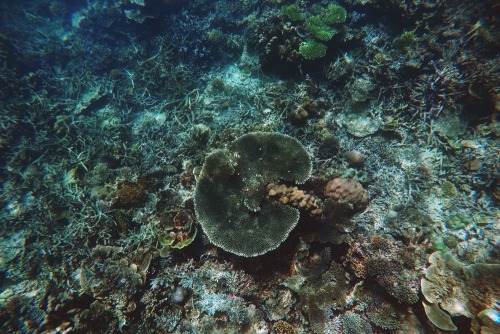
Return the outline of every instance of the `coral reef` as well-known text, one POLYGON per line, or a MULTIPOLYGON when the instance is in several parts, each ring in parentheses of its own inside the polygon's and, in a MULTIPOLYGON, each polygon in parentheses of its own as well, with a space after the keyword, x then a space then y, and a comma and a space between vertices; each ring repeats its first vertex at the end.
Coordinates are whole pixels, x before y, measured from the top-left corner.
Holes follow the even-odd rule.
POLYGON ((154 0, 86 1, 0 1, 0 161, 0 333, 378 333, 499 333, 499 209, 500 85, 498 7, 493 0, 461 1, 346 0, 342 1, 242 0, 154 0))
POLYGON ((313 193, 309 195, 306 191, 300 190, 296 187, 288 187, 283 184, 278 185, 278 184, 271 183, 267 185, 268 195, 271 198, 277 198, 278 201, 283 204, 289 204, 300 209, 302 209, 309 213, 312 216, 316 216, 320 217, 322 214, 322 210, 321 208, 322 204, 319 198, 315 197, 313 193))
POLYGON ((308 40, 310 41, 306 41, 299 46, 299 52, 305 59, 309 60, 313 60, 317 59, 322 58, 326 55, 327 47, 323 44, 317 42, 313 40, 308 40))

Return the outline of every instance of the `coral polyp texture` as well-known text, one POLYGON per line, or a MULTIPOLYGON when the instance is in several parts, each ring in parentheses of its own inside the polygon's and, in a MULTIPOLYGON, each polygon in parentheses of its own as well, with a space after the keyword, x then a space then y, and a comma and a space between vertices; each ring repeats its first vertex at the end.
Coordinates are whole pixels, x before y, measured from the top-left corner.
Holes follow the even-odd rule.
POLYGON ((350 205, 352 208, 359 209, 366 207, 368 200, 368 193, 362 186, 359 182, 353 179, 338 178, 334 178, 327 183, 324 190, 324 195, 329 198, 337 202, 344 204, 350 205))
POLYGON ((309 40, 301 44, 299 48, 299 52, 305 59, 309 60, 313 60, 321 58, 325 56, 327 51, 327 47, 323 44, 317 42, 313 40, 309 40))
POLYGON ((309 178, 312 166, 308 153, 296 139, 286 135, 275 133, 254 132, 243 136, 237 139, 225 149, 215 151, 207 156, 199 177, 194 196, 196 214, 205 233, 213 244, 229 252, 246 257, 251 257, 263 254, 278 247, 285 239, 298 222, 300 212, 295 208, 271 201, 267 197, 266 185, 270 182, 285 180, 303 183, 309 178))
POLYGON ((419 283, 416 273, 422 265, 423 260, 422 255, 404 247, 402 243, 393 241, 377 236, 372 236, 369 241, 357 240, 348 252, 347 259, 356 276, 366 279, 371 279, 375 281, 402 304, 416 304, 419 300, 419 283))

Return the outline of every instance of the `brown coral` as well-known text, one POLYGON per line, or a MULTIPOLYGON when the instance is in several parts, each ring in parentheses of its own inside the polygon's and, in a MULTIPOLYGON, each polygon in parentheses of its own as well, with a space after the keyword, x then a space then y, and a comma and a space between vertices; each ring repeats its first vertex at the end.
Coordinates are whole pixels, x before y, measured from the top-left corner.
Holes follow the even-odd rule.
POLYGON ((280 334, 295 334, 297 333, 294 328, 291 324, 285 321, 281 320, 280 320, 273 324, 273 333, 280 334))
POLYGON ((302 104, 298 106, 296 110, 291 111, 288 116, 291 122, 296 125, 304 125, 311 115, 317 114, 318 107, 318 103, 312 99, 306 98, 302 104))
POLYGON ((116 195, 112 200, 111 204, 113 208, 122 208, 127 209, 131 207, 140 207, 146 202, 148 198, 147 189, 147 183, 145 180, 141 180, 137 182, 124 182, 117 185, 116 195))
POLYGON ((360 152, 356 150, 351 150, 347 155, 348 161, 350 166, 357 167, 359 167, 363 165, 365 160, 365 155, 364 155, 360 152))
POLYGON ((328 197, 338 202, 342 203, 349 204, 353 209, 360 210, 366 207, 368 200, 368 192, 364 189, 360 183, 355 180, 351 178, 347 179, 343 178, 335 178, 326 183, 324 194, 328 197))
POLYGON ((279 184, 271 183, 267 185, 268 196, 271 198, 275 198, 283 204, 288 204, 298 208, 305 211, 309 213, 311 217, 321 217, 322 213, 321 202, 319 198, 315 197, 313 193, 308 193, 307 191, 301 190, 296 187, 288 187, 283 184, 279 184))
POLYGON ((400 303, 407 304, 415 304, 419 299, 419 276, 418 271, 423 266, 424 256, 413 247, 406 247, 400 242, 392 241, 378 236, 374 236, 368 241, 359 239, 353 244, 348 253, 347 259, 356 276, 366 279, 373 279, 391 295, 397 299, 400 303))
POLYGON ((435 326, 444 330, 455 330, 456 326, 452 322, 450 316, 464 316, 472 319, 472 332, 478 332, 482 322, 476 317, 483 311, 495 307, 495 303, 500 297, 500 265, 479 263, 469 265, 465 265, 456 260, 451 254, 438 251, 430 255, 429 260, 430 265, 425 272, 425 277, 421 279, 422 292, 425 298, 424 308, 428 317, 435 326))

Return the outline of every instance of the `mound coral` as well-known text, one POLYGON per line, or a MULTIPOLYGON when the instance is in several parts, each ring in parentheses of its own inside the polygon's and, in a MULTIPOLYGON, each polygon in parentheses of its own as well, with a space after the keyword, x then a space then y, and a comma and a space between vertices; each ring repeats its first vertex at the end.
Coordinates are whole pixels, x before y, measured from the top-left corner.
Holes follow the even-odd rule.
POLYGON ((328 197, 340 203, 344 203, 349 205, 353 208, 358 210, 364 208, 368 201, 368 192, 364 189, 360 183, 353 179, 338 178, 334 178, 326 184, 324 194, 328 197))
POLYGON ((302 183, 309 178, 312 167, 310 158, 303 146, 294 138, 281 134, 273 133, 255 132, 240 137, 226 148, 215 151, 206 158, 194 193, 195 212, 203 229, 211 242, 217 246, 229 252, 246 257, 258 256, 276 248, 287 238, 289 233, 298 224, 299 214, 297 209, 269 200, 266 195, 266 184, 280 180, 288 180, 302 183))

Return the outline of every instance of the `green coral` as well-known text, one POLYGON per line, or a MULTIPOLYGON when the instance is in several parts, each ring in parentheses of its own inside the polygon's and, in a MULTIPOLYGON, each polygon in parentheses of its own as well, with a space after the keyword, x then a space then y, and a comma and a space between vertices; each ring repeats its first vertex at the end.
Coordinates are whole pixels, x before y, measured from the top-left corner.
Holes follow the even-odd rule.
POLYGON ((193 230, 191 233, 191 234, 188 239, 181 241, 178 242, 170 246, 171 248, 180 249, 181 249, 187 246, 193 242, 196 237, 197 233, 197 229, 195 226, 193 230))
POLYGON ((458 240, 454 237, 452 236, 448 236, 443 238, 443 242, 447 248, 451 249, 455 248, 458 244, 458 240))
POLYGON ((300 21, 304 19, 304 15, 301 12, 297 5, 293 4, 289 5, 286 5, 282 7, 282 11, 285 16, 292 21, 300 21))
POLYGON ((330 40, 334 35, 337 31, 335 29, 331 28, 326 24, 323 21, 319 16, 312 16, 307 19, 306 30, 308 32, 314 37, 319 40, 326 41, 330 40))
POLYGON ((258 256, 276 248, 285 240, 298 221, 299 213, 297 209, 270 201, 266 195, 266 186, 269 182, 281 180, 304 182, 309 178, 312 168, 310 158, 302 145, 294 138, 282 134, 257 132, 242 136, 226 148, 215 151, 206 158, 197 185, 194 196, 196 214, 203 229, 212 243, 228 252, 247 257, 258 256))
POLYGON ((454 198, 458 196, 458 191, 454 184, 448 181, 444 181, 442 184, 442 188, 443 194, 447 197, 454 198))
POLYGON ((321 58, 325 56, 326 54, 327 48, 324 44, 317 42, 313 40, 310 40, 303 43, 299 46, 299 52, 305 59, 309 60, 313 60, 321 58))
POLYGON ((339 24, 343 23, 346 21, 347 15, 347 11, 341 6, 334 4, 329 4, 324 13, 322 18, 324 23, 328 25, 339 24))
POLYGON ((432 244, 432 246, 433 250, 438 251, 443 251, 443 252, 447 251, 447 247, 446 244, 442 241, 434 241, 432 244))
POLYGON ((468 225, 473 223, 473 219, 463 214, 457 214, 450 216, 445 219, 445 225, 448 229, 455 230, 461 229, 467 226, 468 225))
POLYGON ((406 31, 399 36, 394 39, 393 46, 395 47, 402 50, 408 51, 411 45, 412 45, 417 42, 417 38, 414 32, 410 31, 406 31))
POLYGON ((306 60, 312 60, 321 58, 326 55, 327 46, 317 41, 330 41, 334 35, 338 34, 340 30, 332 26, 344 23, 347 17, 347 11, 341 6, 335 4, 331 4, 327 6, 316 4, 310 7, 304 14, 296 4, 282 6, 282 11, 287 18, 296 22, 305 20, 304 27, 311 39, 304 42, 299 46, 299 52, 306 60))

